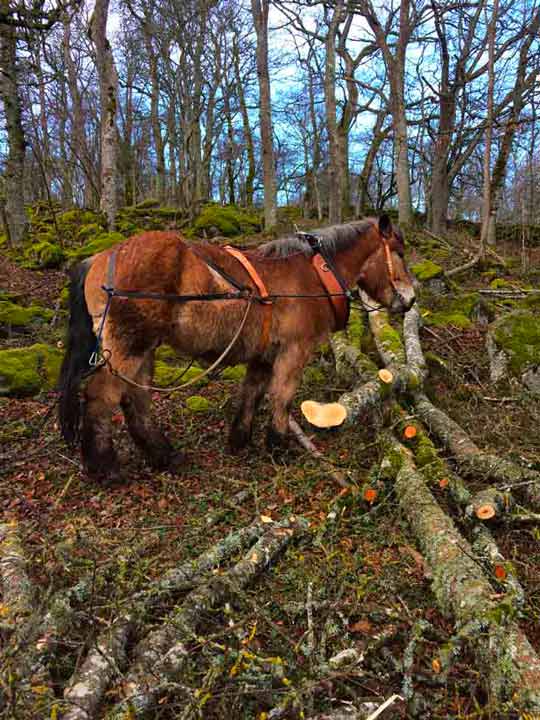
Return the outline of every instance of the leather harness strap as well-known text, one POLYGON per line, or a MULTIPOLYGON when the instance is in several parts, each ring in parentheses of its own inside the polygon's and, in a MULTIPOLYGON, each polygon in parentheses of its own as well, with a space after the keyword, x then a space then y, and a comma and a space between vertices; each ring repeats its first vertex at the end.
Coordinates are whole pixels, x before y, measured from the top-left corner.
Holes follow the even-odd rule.
POLYGON ((270 339, 270 335, 272 316, 272 301, 269 297, 269 294, 263 281, 253 265, 242 252, 230 246, 225 246, 223 249, 240 262, 257 288, 262 306, 263 318, 260 341, 259 342, 259 352, 263 353, 267 347, 270 339))
POLYGON ((329 296, 329 300, 333 309, 335 318, 335 327, 336 331, 341 330, 345 328, 349 319, 350 307, 349 297, 344 292, 341 284, 323 256, 319 253, 315 253, 311 260, 313 266, 322 284, 329 296))

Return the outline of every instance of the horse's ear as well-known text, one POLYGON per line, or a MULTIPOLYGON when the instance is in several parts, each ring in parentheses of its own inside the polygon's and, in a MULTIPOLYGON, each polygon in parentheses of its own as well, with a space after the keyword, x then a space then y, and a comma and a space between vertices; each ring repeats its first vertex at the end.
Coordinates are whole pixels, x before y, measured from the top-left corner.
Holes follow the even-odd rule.
POLYGON ((379 230, 381 234, 385 237, 389 237, 391 233, 392 228, 392 224, 389 216, 385 213, 385 214, 381 215, 379 219, 379 230))

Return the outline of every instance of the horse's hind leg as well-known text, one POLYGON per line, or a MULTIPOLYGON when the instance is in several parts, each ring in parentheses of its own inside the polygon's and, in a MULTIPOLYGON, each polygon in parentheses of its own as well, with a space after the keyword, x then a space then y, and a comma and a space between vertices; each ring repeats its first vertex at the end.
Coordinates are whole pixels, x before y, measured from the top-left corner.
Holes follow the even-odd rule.
MULTIPOLYGON (((127 384, 121 403, 127 425, 131 437, 144 454, 152 466, 157 469, 163 469, 178 465, 182 460, 181 454, 175 452, 173 447, 167 438, 151 419, 150 411, 151 407, 151 398, 150 391, 127 384)), ((136 382, 141 385, 150 385, 153 373, 153 359, 150 355, 145 361, 136 377, 136 382)))
POLYGON ((81 448, 84 467, 90 477, 103 481, 113 481, 119 478, 119 468, 118 459, 113 446, 112 435, 112 413, 115 407, 119 404, 122 392, 121 383, 118 379, 112 376, 107 369, 102 368, 91 377, 87 384, 84 395, 84 406, 81 436, 81 448))
POLYGON ((266 364, 259 361, 252 361, 248 366, 242 389, 241 403, 231 427, 229 438, 229 446, 234 453, 240 450, 250 441, 254 414, 269 384, 272 369, 271 365, 266 364))

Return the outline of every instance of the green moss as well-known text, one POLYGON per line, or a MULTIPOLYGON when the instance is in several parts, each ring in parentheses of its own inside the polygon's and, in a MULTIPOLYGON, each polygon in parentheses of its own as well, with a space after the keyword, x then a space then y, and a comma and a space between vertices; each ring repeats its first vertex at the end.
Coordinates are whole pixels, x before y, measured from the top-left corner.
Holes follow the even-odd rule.
POLYGON ((411 270, 420 281, 426 281, 441 276, 443 272, 443 268, 430 260, 426 260, 411 266, 411 270))
POLYGON ((100 235, 103 231, 102 225, 96 222, 91 223, 82 225, 77 233, 77 240, 81 242, 86 242, 92 237, 100 235))
POLYGON ((26 396, 35 394, 41 390, 51 388, 56 384, 62 359, 62 354, 60 350, 43 344, 37 344, 27 347, 0 351, 0 395, 11 395, 26 396))
POLYGON ((246 365, 242 364, 237 365, 225 368, 221 375, 222 379, 227 380, 238 381, 242 380, 245 376, 246 372, 246 365))
POLYGON ((81 247, 69 252, 69 258, 76 260, 81 260, 103 251, 121 242, 126 238, 118 232, 103 232, 95 238, 81 247))
POLYGON ((188 409, 193 412, 207 412, 211 407, 210 403, 207 398, 201 396, 195 395, 188 398, 185 403, 187 408, 188 409))
POLYGON ((490 283, 490 287, 494 289, 512 289, 513 287, 512 283, 507 280, 503 278, 494 278, 490 283))
POLYGON ((400 362, 405 362, 404 347, 399 332, 394 328, 388 324, 381 329, 379 337, 384 349, 394 354, 398 358, 400 362))
POLYGON ((56 268, 60 266, 65 259, 65 254, 63 250, 58 244, 42 239, 42 240, 29 246, 24 252, 24 256, 26 260, 25 265, 29 267, 38 269, 51 268, 56 268))
POLYGON ((137 209, 145 209, 154 208, 159 206, 159 200, 158 200, 154 198, 149 198, 137 203, 134 207, 137 209))
POLYGON ((35 322, 47 322, 52 318, 53 312, 45 308, 35 305, 24 307, 9 301, 0 300, 0 326, 8 326, 23 327, 35 322))
MULTIPOLYGON (((158 359, 155 363, 153 383, 161 387, 170 387, 187 382, 196 378, 201 374, 202 370, 199 366, 193 365, 184 374, 184 368, 181 366, 172 366, 158 359)), ((209 380, 205 377, 199 381, 201 385, 206 384, 209 380)))
POLYGON ((310 384, 322 384, 326 382, 327 376, 320 367, 314 366, 310 366, 305 369, 303 378, 305 383, 310 384))
POLYGON ((472 325, 471 321, 465 314, 458 312, 450 312, 446 313, 442 312, 428 313, 424 318, 425 323, 428 325, 437 326, 444 326, 451 325, 460 329, 469 329, 472 325))
POLYGON ((497 321, 493 328, 493 333, 496 344, 505 351, 509 358, 509 366, 515 374, 519 374, 530 365, 536 365, 540 363, 540 316, 526 311, 515 311, 497 321))
POLYGON ((60 306, 64 309, 68 307, 69 303, 69 286, 65 285, 62 290, 60 294, 60 306))
POLYGON ((156 351, 155 356, 156 360, 163 361, 168 361, 177 362, 178 358, 178 354, 176 352, 171 346, 167 345, 161 345, 156 351))
POLYGON ((359 311, 355 309, 352 309, 347 327, 347 335, 350 341, 355 347, 360 347, 362 339, 365 333, 365 325, 363 317, 359 311))
POLYGON ((223 236, 230 237, 246 233, 252 233, 260 231, 261 227, 259 216, 233 206, 222 206, 215 204, 210 204, 205 206, 193 226, 195 232, 199 234, 217 232, 223 236))

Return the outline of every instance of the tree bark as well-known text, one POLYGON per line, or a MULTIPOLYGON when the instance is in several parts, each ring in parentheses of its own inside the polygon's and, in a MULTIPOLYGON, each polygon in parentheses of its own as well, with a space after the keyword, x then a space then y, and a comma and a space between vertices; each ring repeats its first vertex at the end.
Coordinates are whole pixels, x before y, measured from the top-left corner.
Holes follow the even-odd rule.
POLYGON ((93 14, 90 21, 89 34, 96 50, 96 63, 99 81, 100 92, 101 156, 101 190, 100 207, 106 216, 109 228, 114 228, 118 209, 118 133, 117 129, 118 95, 118 77, 111 47, 106 35, 109 0, 96 0, 93 14))
POLYGON ((242 120, 243 132, 248 164, 248 169, 245 181, 245 202, 248 207, 253 206, 254 190, 254 185, 256 173, 256 167, 254 145, 247 106, 245 97, 244 88, 240 72, 240 63, 238 43, 236 36, 233 39, 233 61, 235 76, 236 89, 242 120))
POLYGON ((339 145, 336 111, 336 38, 339 25, 342 20, 344 4, 343 0, 337 0, 334 6, 332 15, 329 22, 325 42, 325 63, 324 86, 326 121, 328 141, 328 170, 327 174, 328 192, 328 214, 330 223, 335 224, 341 222, 342 216, 342 176, 340 170, 339 145))
POLYGON ((275 162, 274 157, 270 83, 268 63, 268 16, 270 0, 251 0, 251 4, 257 40, 257 71, 260 95, 259 108, 263 169, 264 205, 265 230, 269 230, 275 226, 277 221, 275 162))
MULTIPOLYGON (((18 66, 15 27, 7 23, 0 23, 0 96, 3 102, 8 144, 8 154, 4 173, 6 198, 4 209, 9 239, 13 246, 20 246, 27 235, 29 222, 24 205, 24 175, 26 142, 22 123, 21 104, 18 85, 18 66)), ((0 9, 7 10, 9 5, 8 0, 1 0, 0 9)))

